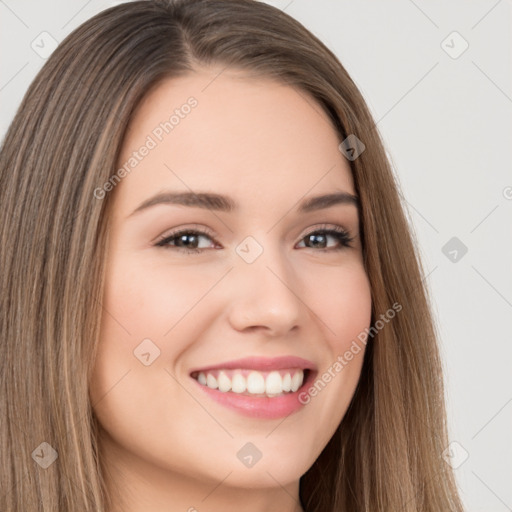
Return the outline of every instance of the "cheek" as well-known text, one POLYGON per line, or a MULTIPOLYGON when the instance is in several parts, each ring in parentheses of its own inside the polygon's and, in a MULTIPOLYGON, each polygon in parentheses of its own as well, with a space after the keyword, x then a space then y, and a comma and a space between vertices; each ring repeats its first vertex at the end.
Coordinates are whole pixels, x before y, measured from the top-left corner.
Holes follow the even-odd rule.
MULTIPOLYGON (((311 289, 310 300, 317 306, 313 309, 320 319, 318 324, 322 326, 325 342, 322 361, 316 379, 302 398, 311 408, 311 416, 321 421, 328 438, 334 432, 346 411, 354 393, 359 380, 366 346, 358 336, 370 326, 372 305, 370 283, 362 263, 340 268, 338 273, 331 273, 329 277, 317 279, 317 286, 311 289)), ((318 439, 320 448, 322 440, 318 439)))
POLYGON ((339 269, 337 274, 332 272, 323 278, 318 276, 315 280, 315 285, 310 285, 308 295, 315 306, 314 311, 320 317, 326 339, 333 354, 343 353, 364 329, 370 325, 372 304, 370 283, 362 264, 354 264, 339 269))
POLYGON ((164 268, 157 262, 142 262, 136 258, 131 259, 125 257, 113 259, 107 273, 102 304, 103 308, 101 323, 100 339, 91 386, 91 397, 93 402, 98 399, 129 371, 130 380, 137 378, 148 379, 146 368, 136 356, 149 351, 157 355, 150 367, 161 369, 173 363, 187 347, 199 327, 194 315, 200 311, 201 299, 218 279, 218 275, 198 269, 192 271, 164 268))
MULTIPOLYGON (((135 447, 138 438, 135 432, 141 432, 150 425, 169 425, 168 412, 173 401, 182 408, 190 401, 189 397, 181 395, 181 388, 166 371, 190 344, 190 326, 193 319, 194 306, 211 286, 211 282, 215 276, 205 279, 198 273, 163 270, 161 266, 146 263, 142 265, 137 259, 121 258, 112 261, 105 282, 99 346, 89 387, 91 403, 101 424, 111 435, 125 446, 135 447), (140 347, 144 347, 144 352, 150 352, 150 357, 159 354, 147 367, 137 356, 142 354, 140 347), (155 345, 147 344, 148 338, 155 345)), ((158 453, 160 449, 153 447, 153 453, 158 453)), ((151 456, 148 450, 145 456, 151 456)), ((136 448, 145 451, 143 447, 136 448)))
POLYGON ((105 323, 111 325, 112 329, 120 335, 125 336, 128 330, 131 340, 148 338, 160 340, 167 336, 170 330, 189 314, 201 298, 219 277, 210 271, 204 272, 199 269, 192 271, 176 268, 163 267, 161 262, 152 262, 124 259, 107 278, 103 304, 112 315, 106 315, 105 323))
POLYGON ((329 365, 331 372, 338 370, 344 377, 338 381, 338 385, 344 382, 345 389, 354 391, 360 376, 366 345, 362 340, 362 334, 369 328, 371 321, 372 301, 370 284, 364 268, 360 266, 356 270, 345 275, 343 288, 339 293, 337 303, 329 311, 331 315, 330 320, 334 326, 335 336, 328 337, 332 354, 332 359, 329 365))

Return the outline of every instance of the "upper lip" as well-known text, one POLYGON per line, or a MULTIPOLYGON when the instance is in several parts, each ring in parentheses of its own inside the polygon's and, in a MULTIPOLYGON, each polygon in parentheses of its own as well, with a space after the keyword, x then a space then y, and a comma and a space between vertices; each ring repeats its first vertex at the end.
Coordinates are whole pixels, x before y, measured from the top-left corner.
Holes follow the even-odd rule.
POLYGON ((205 372, 209 370, 220 369, 251 369, 259 371, 268 371, 293 368, 299 368, 303 369, 316 370, 316 365, 311 361, 295 356, 282 356, 271 358, 263 357, 248 357, 219 363, 199 368, 192 369, 190 373, 199 372, 205 372))

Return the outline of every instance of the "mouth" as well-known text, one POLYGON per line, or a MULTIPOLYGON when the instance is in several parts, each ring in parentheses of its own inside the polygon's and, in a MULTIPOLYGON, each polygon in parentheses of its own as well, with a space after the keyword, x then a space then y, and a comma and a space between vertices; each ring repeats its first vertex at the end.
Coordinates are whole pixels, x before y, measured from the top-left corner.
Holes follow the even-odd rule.
POLYGON ((257 398, 271 398, 283 396, 298 392, 310 379, 314 371, 307 368, 285 368, 277 370, 266 371, 244 368, 238 368, 232 369, 220 368, 201 371, 194 371, 189 375, 202 386, 223 393, 229 393, 257 398))
POLYGON ((229 361, 206 367, 191 368, 189 375, 196 382, 199 389, 205 396, 224 407, 243 415, 264 420, 276 419, 286 417, 301 410, 310 401, 305 399, 308 394, 307 390, 318 374, 318 369, 312 361, 294 356, 285 356, 270 358, 256 356, 229 361))

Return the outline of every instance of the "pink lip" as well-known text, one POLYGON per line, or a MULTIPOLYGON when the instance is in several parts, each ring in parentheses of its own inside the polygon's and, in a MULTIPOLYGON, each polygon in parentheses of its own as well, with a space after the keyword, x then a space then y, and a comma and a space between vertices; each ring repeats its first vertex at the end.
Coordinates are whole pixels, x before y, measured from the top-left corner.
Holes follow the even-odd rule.
POLYGON ((301 409, 306 404, 298 399, 304 398, 310 385, 314 380, 318 372, 314 363, 308 360, 293 356, 284 356, 275 358, 251 357, 230 361, 206 367, 194 369, 190 372, 191 375, 210 370, 223 369, 251 369, 261 371, 267 371, 294 368, 300 368, 304 370, 309 370, 302 385, 296 392, 292 392, 276 397, 253 397, 232 392, 224 392, 204 386, 192 377, 201 390, 214 400, 222 405, 235 410, 241 414, 254 418, 273 419, 285 417, 301 409))
POLYGON ((302 385, 296 392, 292 392, 276 397, 253 397, 232 392, 222 392, 217 389, 212 389, 199 383, 196 379, 193 379, 203 392, 211 398, 222 405, 235 410, 239 413, 252 418, 271 419, 286 417, 301 409, 308 402, 299 400, 299 398, 305 399, 308 395, 307 390, 315 380, 318 371, 307 371, 307 375, 302 385))
POLYGON ((256 357, 248 357, 236 360, 233 360, 204 367, 192 369, 189 373, 200 372, 217 369, 242 369, 242 368, 260 371, 268 371, 292 368, 296 368, 316 370, 316 365, 311 361, 295 356, 283 356, 274 358, 256 357))

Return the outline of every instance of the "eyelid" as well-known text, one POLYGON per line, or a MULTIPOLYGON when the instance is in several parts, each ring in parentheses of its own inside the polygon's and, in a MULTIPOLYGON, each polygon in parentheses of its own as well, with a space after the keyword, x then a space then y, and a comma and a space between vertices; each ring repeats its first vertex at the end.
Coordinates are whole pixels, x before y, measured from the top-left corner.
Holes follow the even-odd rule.
POLYGON ((326 223, 319 223, 321 224, 316 224, 307 228, 299 237, 299 241, 301 240, 306 236, 314 232, 319 231, 326 231, 333 230, 339 232, 345 232, 349 236, 351 236, 351 230, 340 224, 326 223))
POLYGON ((218 236, 214 231, 207 227, 203 225, 196 224, 192 224, 177 228, 158 236, 154 243, 156 245, 165 240, 171 237, 174 237, 178 235, 183 232, 189 233, 190 232, 196 232, 200 235, 208 235, 215 243, 218 236))

